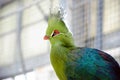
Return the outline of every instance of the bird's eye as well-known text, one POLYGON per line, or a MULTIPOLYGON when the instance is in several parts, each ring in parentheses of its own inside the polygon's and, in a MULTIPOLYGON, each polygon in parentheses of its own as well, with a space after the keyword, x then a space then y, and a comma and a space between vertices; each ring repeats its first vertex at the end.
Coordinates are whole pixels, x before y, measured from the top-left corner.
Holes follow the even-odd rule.
POLYGON ((54 30, 51 36, 53 37, 59 34, 60 32, 58 30, 54 30))

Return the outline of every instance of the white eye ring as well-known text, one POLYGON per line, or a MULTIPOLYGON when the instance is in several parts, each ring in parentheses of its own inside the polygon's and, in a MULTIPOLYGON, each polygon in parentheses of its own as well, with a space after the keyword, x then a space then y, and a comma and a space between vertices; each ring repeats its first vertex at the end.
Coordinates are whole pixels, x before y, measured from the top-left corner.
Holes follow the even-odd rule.
POLYGON ((54 32, 54 31, 52 31, 51 35, 53 38, 54 32))
POLYGON ((54 31, 51 33, 51 37, 52 37, 59 35, 64 33, 55 34, 54 31))
POLYGON ((51 34, 52 38, 53 37, 57 35, 61 33, 57 30, 54 30, 51 34))

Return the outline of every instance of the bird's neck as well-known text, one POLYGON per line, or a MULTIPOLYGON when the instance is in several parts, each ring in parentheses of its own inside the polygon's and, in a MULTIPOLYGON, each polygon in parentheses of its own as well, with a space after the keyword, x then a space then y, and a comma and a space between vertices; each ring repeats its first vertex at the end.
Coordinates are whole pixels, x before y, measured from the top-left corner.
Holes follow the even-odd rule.
POLYGON ((52 65, 56 73, 60 80, 67 80, 65 75, 65 71, 64 73, 65 69, 65 65, 67 58, 67 54, 68 54, 70 50, 67 48, 60 45, 52 45, 51 48, 51 52, 50 57, 52 65))
POLYGON ((72 48, 73 49, 75 46, 72 44, 66 44, 66 45, 60 42, 58 42, 56 43, 51 45, 51 52, 50 57, 52 65, 56 73, 60 80, 67 80, 65 74, 64 70, 65 72, 65 65, 68 58, 67 54, 69 54, 72 48))
POLYGON ((51 48, 51 56, 56 59, 64 60, 66 56, 66 53, 67 55, 72 47, 67 47, 60 45, 52 45, 51 48))
POLYGON ((75 48, 74 44, 71 44, 65 45, 59 42, 55 44, 53 44, 51 46, 51 56, 53 59, 57 59, 64 60, 64 62, 67 57, 67 54, 69 54, 71 50, 75 48))

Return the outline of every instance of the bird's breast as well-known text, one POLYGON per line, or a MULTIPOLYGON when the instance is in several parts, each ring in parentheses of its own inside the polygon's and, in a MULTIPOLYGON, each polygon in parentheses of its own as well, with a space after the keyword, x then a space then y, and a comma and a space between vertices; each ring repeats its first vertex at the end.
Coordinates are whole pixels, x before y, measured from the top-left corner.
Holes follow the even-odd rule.
POLYGON ((60 80, 67 80, 65 74, 65 69, 66 57, 67 51, 59 47, 55 48, 57 49, 51 49, 51 52, 50 57, 51 63, 56 73, 60 80))

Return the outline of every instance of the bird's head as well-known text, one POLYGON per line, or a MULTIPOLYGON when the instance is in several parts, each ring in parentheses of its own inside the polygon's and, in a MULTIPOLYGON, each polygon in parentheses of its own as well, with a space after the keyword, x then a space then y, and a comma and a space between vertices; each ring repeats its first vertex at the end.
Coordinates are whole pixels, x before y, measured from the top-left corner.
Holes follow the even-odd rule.
POLYGON ((66 46, 73 46, 74 45, 72 35, 69 31, 67 27, 66 26, 66 25, 63 20, 59 11, 56 13, 51 14, 48 20, 48 26, 46 31, 46 35, 44 36, 44 40, 50 40, 51 45, 57 45, 55 44, 66 46))

